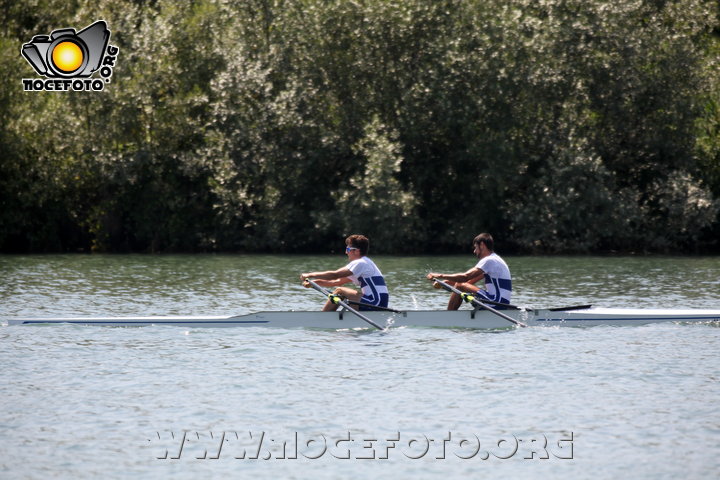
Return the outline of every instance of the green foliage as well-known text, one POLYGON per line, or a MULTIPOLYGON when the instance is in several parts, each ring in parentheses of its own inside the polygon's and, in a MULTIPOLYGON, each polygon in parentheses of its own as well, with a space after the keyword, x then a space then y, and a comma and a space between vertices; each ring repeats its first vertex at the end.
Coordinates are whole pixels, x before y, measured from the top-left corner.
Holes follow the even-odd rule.
POLYGON ((477 232, 493 232, 500 249, 537 252, 717 250, 720 246, 720 8, 715 0, 440 0, 362 0, 196 0, 191 2, 107 0, 89 3, 39 0, 1 3, 0 44, 0 251, 322 251, 335 248, 346 234, 369 234, 376 252, 464 251, 477 232), (22 43, 60 27, 81 27, 105 18, 121 51, 110 83, 102 93, 22 92, 21 78, 35 75, 19 53, 22 43))
POLYGON ((387 130, 375 116, 364 130, 364 135, 353 149, 358 157, 358 163, 365 165, 365 170, 348 179, 346 186, 340 188, 335 195, 335 202, 343 232, 349 233, 355 231, 365 232, 382 251, 402 251, 407 249, 405 237, 397 235, 397 231, 416 231, 419 226, 414 213, 417 203, 411 190, 405 189, 394 176, 400 171, 403 162, 401 145, 397 142, 397 132, 387 130))

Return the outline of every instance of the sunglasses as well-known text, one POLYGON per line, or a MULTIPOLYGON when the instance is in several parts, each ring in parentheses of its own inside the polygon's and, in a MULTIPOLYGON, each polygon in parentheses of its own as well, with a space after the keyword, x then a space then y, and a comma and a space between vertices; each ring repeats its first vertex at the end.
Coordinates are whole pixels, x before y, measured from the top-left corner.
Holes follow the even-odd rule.
POLYGON ((350 252, 352 250, 359 250, 359 248, 346 246, 345 252, 346 254, 350 252))

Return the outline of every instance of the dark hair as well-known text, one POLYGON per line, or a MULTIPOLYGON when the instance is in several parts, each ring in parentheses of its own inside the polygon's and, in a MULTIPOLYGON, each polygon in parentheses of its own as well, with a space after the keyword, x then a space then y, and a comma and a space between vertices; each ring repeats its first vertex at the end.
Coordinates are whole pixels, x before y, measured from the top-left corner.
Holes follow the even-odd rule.
POLYGON ((363 235, 352 235, 347 237, 345 242, 347 246, 358 248, 360 251, 361 255, 366 256, 369 250, 369 239, 363 235))
POLYGON ((483 243, 487 247, 489 251, 494 252, 494 241, 492 236, 488 233, 481 233, 474 238, 473 245, 483 243))

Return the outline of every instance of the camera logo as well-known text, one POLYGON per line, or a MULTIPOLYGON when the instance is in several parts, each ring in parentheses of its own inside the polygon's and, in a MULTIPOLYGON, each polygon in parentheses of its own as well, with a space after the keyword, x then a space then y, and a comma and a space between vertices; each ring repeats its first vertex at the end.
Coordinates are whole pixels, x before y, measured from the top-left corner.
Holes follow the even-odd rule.
POLYGON ((119 50, 116 46, 109 45, 110 34, 106 22, 101 20, 78 32, 72 28, 56 29, 49 35, 35 35, 30 42, 23 44, 21 54, 39 75, 46 77, 46 79, 22 79, 24 91, 103 91, 105 83, 109 83, 119 50), (98 70, 101 78, 90 78, 98 70))

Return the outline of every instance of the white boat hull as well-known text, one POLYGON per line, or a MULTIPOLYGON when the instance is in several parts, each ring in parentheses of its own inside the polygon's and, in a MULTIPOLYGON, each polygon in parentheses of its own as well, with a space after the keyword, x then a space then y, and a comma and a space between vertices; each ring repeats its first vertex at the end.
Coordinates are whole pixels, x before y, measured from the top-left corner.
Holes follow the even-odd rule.
MULTIPOLYGON (((189 327, 261 327, 294 328, 343 329, 372 328, 369 324, 350 312, 286 311, 268 311, 236 316, 198 316, 112 317, 12 318, 5 319, 9 325, 35 325, 64 323, 69 324, 107 326, 134 326, 165 325, 189 327)), ((599 308, 554 311, 544 309, 532 310, 502 310, 503 313, 529 326, 549 326, 570 327, 604 325, 639 325, 662 322, 720 322, 720 310, 664 310, 599 308)), ((407 326, 453 328, 498 329, 517 327, 506 320, 488 311, 461 310, 457 311, 410 311, 398 313, 371 311, 361 313, 382 326, 393 327, 407 326)))

